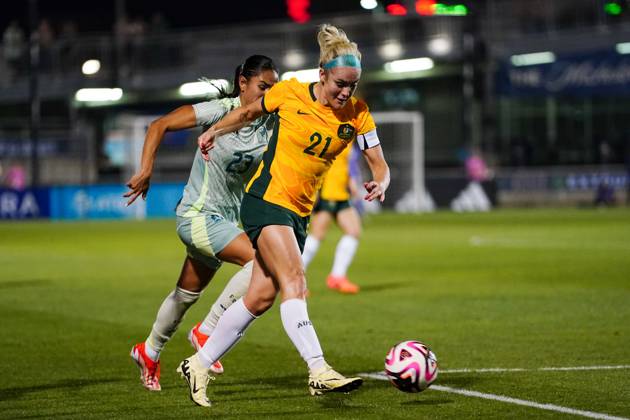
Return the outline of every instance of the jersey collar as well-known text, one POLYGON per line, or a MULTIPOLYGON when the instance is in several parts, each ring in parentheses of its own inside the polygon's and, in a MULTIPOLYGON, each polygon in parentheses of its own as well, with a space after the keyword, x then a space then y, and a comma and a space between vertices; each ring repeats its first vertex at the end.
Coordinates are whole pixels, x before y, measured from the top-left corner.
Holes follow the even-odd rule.
POLYGON ((318 82, 313 82, 309 84, 309 91, 311 98, 314 102, 317 102, 317 98, 315 95, 314 90, 315 84, 318 82))

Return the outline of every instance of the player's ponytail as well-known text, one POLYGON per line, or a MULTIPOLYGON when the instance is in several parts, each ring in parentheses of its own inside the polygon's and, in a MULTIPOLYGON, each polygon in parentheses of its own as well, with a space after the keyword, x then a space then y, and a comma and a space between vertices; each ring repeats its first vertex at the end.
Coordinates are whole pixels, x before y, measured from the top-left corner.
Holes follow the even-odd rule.
POLYGON ((219 90, 218 98, 223 98, 227 97, 234 98, 239 96, 239 79, 243 68, 243 64, 239 64, 236 68, 234 73, 233 82, 232 86, 233 86, 232 92, 228 92, 223 88, 219 90))
POLYGON ((344 31, 330 24, 324 24, 320 26, 317 38, 320 49, 320 59, 319 63, 320 67, 324 68, 325 64, 328 63, 336 57, 344 55, 354 55, 359 62, 361 58, 361 54, 356 43, 350 41, 344 31))
POLYGON ((239 65, 236 69, 233 81, 233 88, 231 92, 227 92, 223 87, 214 86, 219 90, 218 98, 227 98, 225 97, 235 98, 240 95, 240 84, 239 86, 240 76, 244 77, 248 80, 252 77, 260 74, 266 70, 272 70, 278 73, 278 70, 271 58, 261 55, 252 55, 246 59, 244 63, 239 65))

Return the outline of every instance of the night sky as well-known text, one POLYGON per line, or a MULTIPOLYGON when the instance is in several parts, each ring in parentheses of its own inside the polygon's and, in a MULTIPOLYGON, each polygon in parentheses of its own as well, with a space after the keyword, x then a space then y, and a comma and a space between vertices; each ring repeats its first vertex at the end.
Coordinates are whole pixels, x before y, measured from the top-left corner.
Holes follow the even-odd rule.
MULTIPOLYGON (((125 0, 127 15, 132 19, 143 19, 148 22, 154 14, 161 13, 170 27, 176 29, 181 28, 211 26, 221 24, 232 24, 240 22, 273 20, 278 21, 290 21, 286 13, 286 0, 261 0, 257 1, 245 0, 238 1, 230 0, 210 0, 202 1, 180 0, 173 1, 155 0, 125 0)), ((113 25, 115 13, 115 0, 90 1, 66 0, 39 0, 39 17, 48 19, 57 32, 64 21, 74 21, 80 32, 99 32, 110 31, 113 25)), ((325 15, 333 15, 340 12, 361 12, 359 0, 312 0, 309 10, 312 16, 325 15)), ((0 15, 0 32, 4 30, 11 20, 17 19, 24 30, 28 26, 28 8, 29 0, 19 0, 3 4, 3 11, 0 15)))

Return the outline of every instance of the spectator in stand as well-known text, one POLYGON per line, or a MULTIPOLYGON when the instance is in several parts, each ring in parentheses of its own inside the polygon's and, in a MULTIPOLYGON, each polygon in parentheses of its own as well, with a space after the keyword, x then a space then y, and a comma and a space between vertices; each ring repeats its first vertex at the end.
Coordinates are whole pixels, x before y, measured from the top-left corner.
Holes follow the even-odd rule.
POLYGON ((6 175, 6 183, 7 187, 17 190, 22 190, 26 188, 26 172, 23 166, 19 164, 13 164, 8 168, 6 175))

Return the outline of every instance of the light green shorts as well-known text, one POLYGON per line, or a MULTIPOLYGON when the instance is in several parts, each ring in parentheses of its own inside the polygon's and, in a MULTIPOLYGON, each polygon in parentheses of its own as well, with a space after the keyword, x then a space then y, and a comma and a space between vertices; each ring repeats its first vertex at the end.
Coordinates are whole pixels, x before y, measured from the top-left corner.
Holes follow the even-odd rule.
POLYGON ((191 217, 177 216, 177 232, 181 240, 186 246, 188 256, 203 263, 212 269, 217 270, 223 262, 215 256, 222 251, 230 242, 243 232, 233 223, 224 219, 222 216, 214 214, 202 214, 202 215, 191 217))

